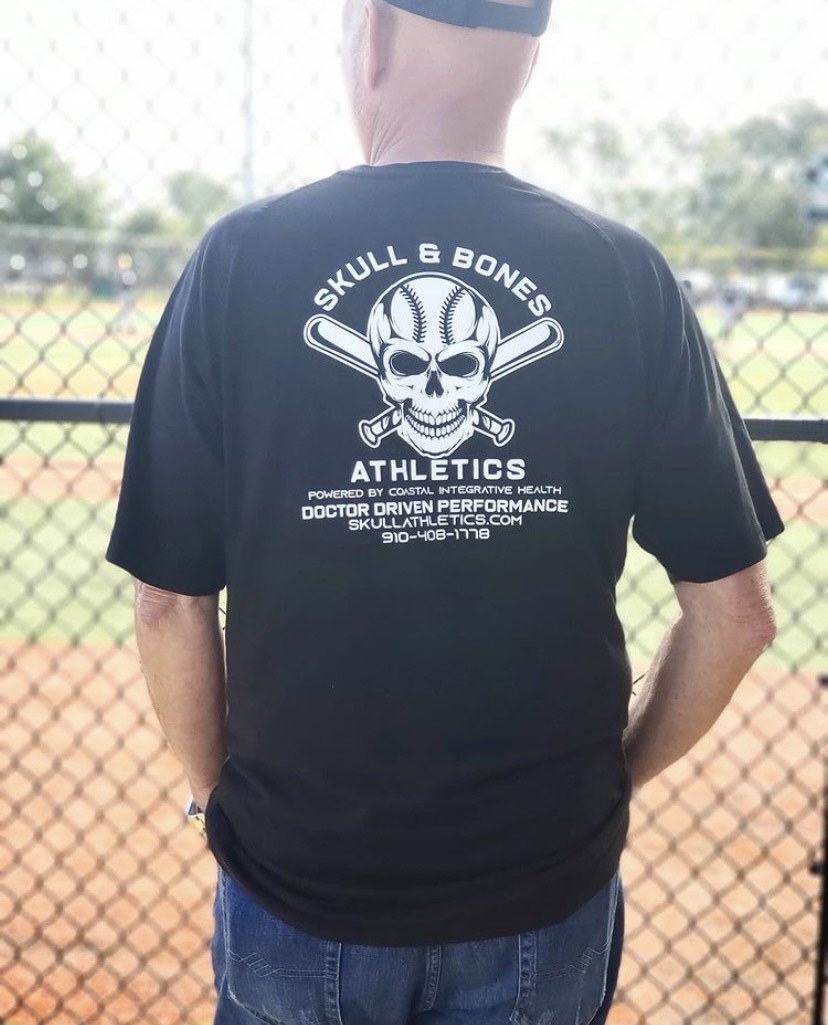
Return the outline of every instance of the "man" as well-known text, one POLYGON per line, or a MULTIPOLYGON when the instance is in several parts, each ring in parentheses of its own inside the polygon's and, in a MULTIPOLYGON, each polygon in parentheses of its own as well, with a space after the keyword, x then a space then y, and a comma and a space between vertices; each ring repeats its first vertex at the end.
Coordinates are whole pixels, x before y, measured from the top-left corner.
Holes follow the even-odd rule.
POLYGON ((209 843, 221 867, 213 948, 220 1023, 603 1023, 616 982, 624 924, 617 867, 626 836, 629 794, 684 754, 709 729, 774 631, 764 564, 767 540, 782 529, 746 436, 688 304, 658 252, 633 233, 519 180, 502 169, 508 115, 530 76, 549 6, 479 0, 351 0, 346 9, 346 73, 366 165, 234 213, 208 233, 177 285, 151 346, 137 397, 119 513, 108 557, 137 577, 137 639, 155 708, 206 817, 209 843), (658 557, 675 583, 681 614, 665 639, 627 720, 630 670, 614 599, 631 519, 638 542, 658 557), (217 594, 227 586, 227 676, 217 618, 217 594))

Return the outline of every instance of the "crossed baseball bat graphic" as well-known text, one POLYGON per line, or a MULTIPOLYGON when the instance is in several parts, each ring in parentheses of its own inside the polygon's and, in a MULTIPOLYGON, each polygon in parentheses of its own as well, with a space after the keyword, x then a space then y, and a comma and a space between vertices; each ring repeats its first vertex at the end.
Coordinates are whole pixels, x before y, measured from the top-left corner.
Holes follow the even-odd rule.
MULTIPOLYGON (((491 383, 529 364, 556 352, 563 345, 564 333, 560 324, 552 318, 543 318, 503 339, 498 345, 494 355, 489 376, 491 383)), ((326 315, 316 315, 305 326, 305 341, 312 348, 376 380, 380 377, 379 372, 370 343, 364 336, 326 315)), ((403 413, 399 406, 384 411, 373 419, 360 421, 359 428, 361 439, 372 448, 378 447, 383 439, 396 431, 402 421, 403 413)), ((482 408, 474 408, 473 413, 474 429, 493 440, 496 445, 503 446, 512 438, 515 428, 514 420, 500 418, 482 408)))

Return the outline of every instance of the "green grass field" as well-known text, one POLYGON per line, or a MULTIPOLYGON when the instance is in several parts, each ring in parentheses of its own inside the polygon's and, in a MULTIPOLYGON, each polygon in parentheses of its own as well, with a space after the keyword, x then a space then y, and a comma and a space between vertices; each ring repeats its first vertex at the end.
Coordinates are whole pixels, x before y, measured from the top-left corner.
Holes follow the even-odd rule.
MULTIPOLYGON (((3 525, 8 563, 3 572, 3 591, 6 620, 0 626, 0 639, 38 643, 66 642, 102 645, 123 641, 131 635, 131 585, 124 573, 102 561, 115 508, 114 500, 91 502, 70 498, 48 501, 19 497, 8 500, 3 525)), ((776 658, 781 666, 817 665, 819 639, 824 637, 825 607, 825 583, 828 578, 828 545, 824 542, 828 525, 799 518, 788 521, 786 533, 771 546, 770 563, 776 590, 780 629, 776 658)), ((672 592, 664 573, 651 557, 631 543, 627 567, 619 595, 621 614, 631 642, 631 658, 636 665, 650 659, 674 610, 672 592)))
MULTIPOLYGON (((19 424, 0 423, 0 448, 4 456, 2 529, 4 618, 0 626, 0 638, 14 641, 110 644, 131 634, 131 587, 122 573, 102 561, 114 510, 112 482, 117 480, 127 428, 92 425, 19 424), (45 456, 52 470, 42 470, 45 456)), ((151 329, 160 314, 161 301, 154 299, 139 306, 134 333, 115 326, 118 305, 104 302, 81 310, 66 304, 36 310, 21 300, 0 304, 0 395, 131 399, 151 329)), ((828 470, 828 448, 814 444, 762 443, 756 447, 766 475, 795 490, 806 515, 789 515, 786 534, 772 546, 770 560, 778 597, 780 632, 775 658, 784 666, 816 665, 824 615, 823 601, 828 570, 824 489, 828 470), (808 496, 817 492, 822 482, 823 498, 809 502, 808 496)), ((728 340, 715 346, 743 415, 825 416, 828 409, 828 315, 757 312, 748 315, 728 340)), ((649 659, 673 610, 670 586, 654 561, 633 544, 619 598, 636 665, 649 659)), ((714 314, 702 310, 705 324, 715 338, 717 326, 714 314)))
MULTIPOLYGON (((117 324, 118 306, 112 302, 97 302, 90 305, 58 303, 40 309, 20 299, 0 301, 0 395, 16 396, 108 398, 131 399, 150 334, 162 311, 163 301, 155 296, 138 304, 131 331, 117 324)), ((742 415, 824 416, 828 405, 828 314, 802 312, 789 315, 776 311, 749 312, 727 341, 720 338, 719 320, 712 309, 701 308, 702 321, 714 343, 742 415)))

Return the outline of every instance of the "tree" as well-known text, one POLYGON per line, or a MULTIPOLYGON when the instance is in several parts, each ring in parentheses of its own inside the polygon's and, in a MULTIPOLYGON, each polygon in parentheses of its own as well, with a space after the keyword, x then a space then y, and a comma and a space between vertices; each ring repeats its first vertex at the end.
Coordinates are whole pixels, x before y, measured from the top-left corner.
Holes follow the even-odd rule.
POLYGON ((201 235, 210 224, 235 205, 236 199, 232 191, 222 183, 199 171, 193 170, 181 170, 168 177, 165 181, 166 201, 157 206, 148 204, 135 208, 121 219, 119 226, 122 231, 132 235, 177 236, 192 237, 201 235))
POLYGON ((134 210, 121 221, 120 227, 125 233, 133 235, 163 235, 169 233, 168 219, 163 211, 154 207, 144 206, 134 210))
POLYGON ((188 234, 201 235, 211 222, 230 210, 236 204, 236 198, 230 189, 224 184, 197 170, 184 170, 175 173, 167 179, 167 191, 171 205, 179 217, 183 228, 188 234))
POLYGON ((746 247, 800 249, 814 241, 815 232, 807 217, 803 178, 809 162, 828 140, 828 113, 809 101, 801 101, 784 108, 775 115, 753 117, 727 132, 708 133, 700 138, 698 146, 697 183, 688 198, 687 214, 698 241, 713 244, 723 242, 746 247))
POLYGON ((730 129, 697 132, 678 121, 667 122, 654 131, 645 144, 634 149, 615 127, 599 120, 573 133, 557 131, 546 134, 550 150, 570 169, 589 182, 589 202, 603 212, 624 221, 663 245, 680 242, 708 245, 797 250, 814 243, 817 233, 807 217, 802 177, 811 159, 828 144, 828 112, 807 100, 789 105, 775 114, 753 117, 730 129))
POLYGON ((61 157, 52 143, 40 137, 31 129, 0 150, 0 223, 13 223, 52 226, 68 226, 84 228, 97 228, 103 225, 106 213, 103 186, 95 180, 80 178, 69 163, 61 157))

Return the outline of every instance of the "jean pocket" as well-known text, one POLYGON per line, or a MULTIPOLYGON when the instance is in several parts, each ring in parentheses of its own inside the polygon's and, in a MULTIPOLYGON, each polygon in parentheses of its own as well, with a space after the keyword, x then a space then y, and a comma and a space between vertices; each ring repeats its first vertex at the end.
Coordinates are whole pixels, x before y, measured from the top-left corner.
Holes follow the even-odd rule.
POLYGON ((521 976, 521 991, 511 1025, 589 1025, 601 1007, 605 994, 620 880, 617 874, 609 883, 569 918, 552 926, 520 935, 523 970, 521 976), (525 970, 529 964, 534 966, 532 970, 525 970))
POLYGON ((342 1025, 339 1009, 339 972, 340 944, 308 935, 277 918, 252 899, 243 889, 222 871, 220 883, 226 955, 226 984, 229 997, 255 1018, 268 1025, 342 1025))

